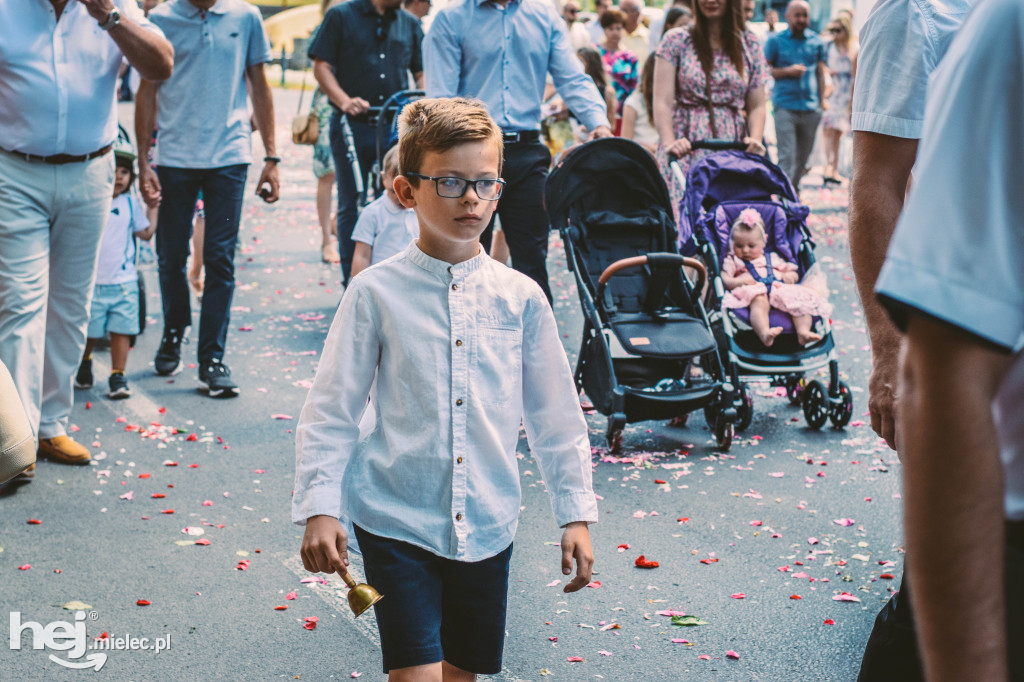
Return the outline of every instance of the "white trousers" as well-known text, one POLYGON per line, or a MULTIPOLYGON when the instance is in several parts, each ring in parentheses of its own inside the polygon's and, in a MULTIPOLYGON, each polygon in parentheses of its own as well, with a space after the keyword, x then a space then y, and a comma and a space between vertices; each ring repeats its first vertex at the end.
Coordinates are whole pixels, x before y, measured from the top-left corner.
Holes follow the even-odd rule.
POLYGON ((84 349, 100 239, 108 217, 113 190, 114 156, 110 154, 85 162, 56 165, 31 161, 0 151, 0 358, 10 370, 34 433, 39 439, 65 435, 74 397, 73 383, 84 349))

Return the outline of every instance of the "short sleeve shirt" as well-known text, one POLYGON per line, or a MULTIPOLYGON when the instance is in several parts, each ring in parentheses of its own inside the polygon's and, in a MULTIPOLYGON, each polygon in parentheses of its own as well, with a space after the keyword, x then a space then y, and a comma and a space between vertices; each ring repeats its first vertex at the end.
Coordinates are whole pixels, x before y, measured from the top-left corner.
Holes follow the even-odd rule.
POLYGON ((1024 118, 1024 7, 1017 0, 986 0, 967 20, 934 77, 927 103, 922 144, 911 192, 896 229, 876 290, 901 324, 910 310, 919 311, 972 333, 1015 354, 1015 361, 994 405, 1006 477, 1006 508, 1009 519, 1024 520, 1024 227, 1024 157, 1010 140, 1017 140, 1020 121, 1024 118))
POLYGON ((157 164, 164 166, 183 168, 212 168, 252 163, 251 128, 245 72, 248 67, 270 61, 271 52, 258 9, 243 0, 219 0, 207 11, 202 11, 187 0, 169 0, 150 11, 150 20, 161 28, 174 47, 174 70, 170 79, 157 84, 158 129, 157 164))
POLYGON ((147 229, 150 224, 146 214, 146 209, 136 195, 127 192, 117 196, 112 200, 109 217, 101 239, 96 279, 96 284, 106 285, 132 282, 136 280, 135 259, 136 255, 134 233, 147 229))
POLYGON ((340 86, 349 96, 363 98, 373 106, 380 106, 391 94, 408 88, 410 71, 414 74, 423 71, 422 48, 423 32, 417 19, 406 11, 388 10, 382 15, 377 12, 370 0, 350 0, 334 7, 327 12, 319 30, 308 51, 309 57, 325 61, 331 65, 340 86))
POLYGON ((372 249, 371 266, 404 251, 419 234, 417 217, 415 211, 398 205, 386 194, 365 207, 360 215, 352 234, 352 240, 370 245, 372 249))
POLYGON ((819 62, 825 62, 827 58, 826 47, 823 41, 809 30, 805 30, 802 38, 795 38, 790 30, 787 29, 767 39, 764 49, 765 57, 769 65, 775 68, 783 68, 797 64, 803 64, 808 68, 800 78, 777 78, 772 93, 773 106, 777 108, 798 111, 810 111, 819 109, 817 66, 819 62))
POLYGON ((880 0, 869 16, 860 33, 860 48, 852 109, 852 129, 911 139, 921 139, 928 80, 947 50, 952 39, 975 0, 880 0))

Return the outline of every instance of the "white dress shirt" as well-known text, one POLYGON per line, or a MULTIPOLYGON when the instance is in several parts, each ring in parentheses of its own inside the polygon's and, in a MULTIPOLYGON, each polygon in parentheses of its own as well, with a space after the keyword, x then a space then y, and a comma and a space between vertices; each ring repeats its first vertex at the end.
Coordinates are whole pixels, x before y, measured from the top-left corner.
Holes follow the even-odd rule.
POLYGON ((557 525, 597 520, 587 428, 553 313, 541 289, 530 279, 481 253, 455 266, 424 254, 414 242, 404 252, 353 277, 328 335, 318 371, 299 419, 292 520, 301 525, 312 515, 346 516, 355 524, 375 534, 415 545, 443 557, 470 562, 492 557, 508 547, 516 532, 521 495, 516 452, 521 420, 551 499, 557 525), (358 426, 375 383, 372 400, 376 415, 372 432, 360 442, 358 426))
MULTIPOLYGON (((58 20, 52 4, 47 0, 0 1, 0 149, 44 156, 59 154, 81 155, 91 153, 113 142, 117 135, 116 83, 123 56, 120 48, 77 1, 68 2, 58 20)), ((145 17, 134 0, 114 0, 123 17, 162 35, 145 17)))

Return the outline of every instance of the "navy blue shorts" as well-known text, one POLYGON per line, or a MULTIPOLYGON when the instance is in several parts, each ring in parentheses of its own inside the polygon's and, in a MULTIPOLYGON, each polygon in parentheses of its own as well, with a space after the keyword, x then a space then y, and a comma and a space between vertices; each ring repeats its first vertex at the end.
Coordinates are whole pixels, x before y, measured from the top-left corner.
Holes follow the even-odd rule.
POLYGON ((408 543, 377 536, 356 526, 355 533, 363 557, 367 582, 383 594, 384 598, 374 606, 380 634, 383 657, 383 671, 436 663, 443 660, 460 669, 477 674, 500 673, 505 632, 509 568, 512 545, 497 555, 479 562, 463 562, 444 558, 408 543))

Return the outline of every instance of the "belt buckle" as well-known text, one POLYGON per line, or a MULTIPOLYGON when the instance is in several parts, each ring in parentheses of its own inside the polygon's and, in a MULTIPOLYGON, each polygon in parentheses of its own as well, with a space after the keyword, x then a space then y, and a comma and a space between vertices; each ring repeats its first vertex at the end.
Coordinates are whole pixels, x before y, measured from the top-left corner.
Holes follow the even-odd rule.
POLYGON ((512 144, 520 142, 520 131, 503 131, 502 136, 504 143, 512 144))

